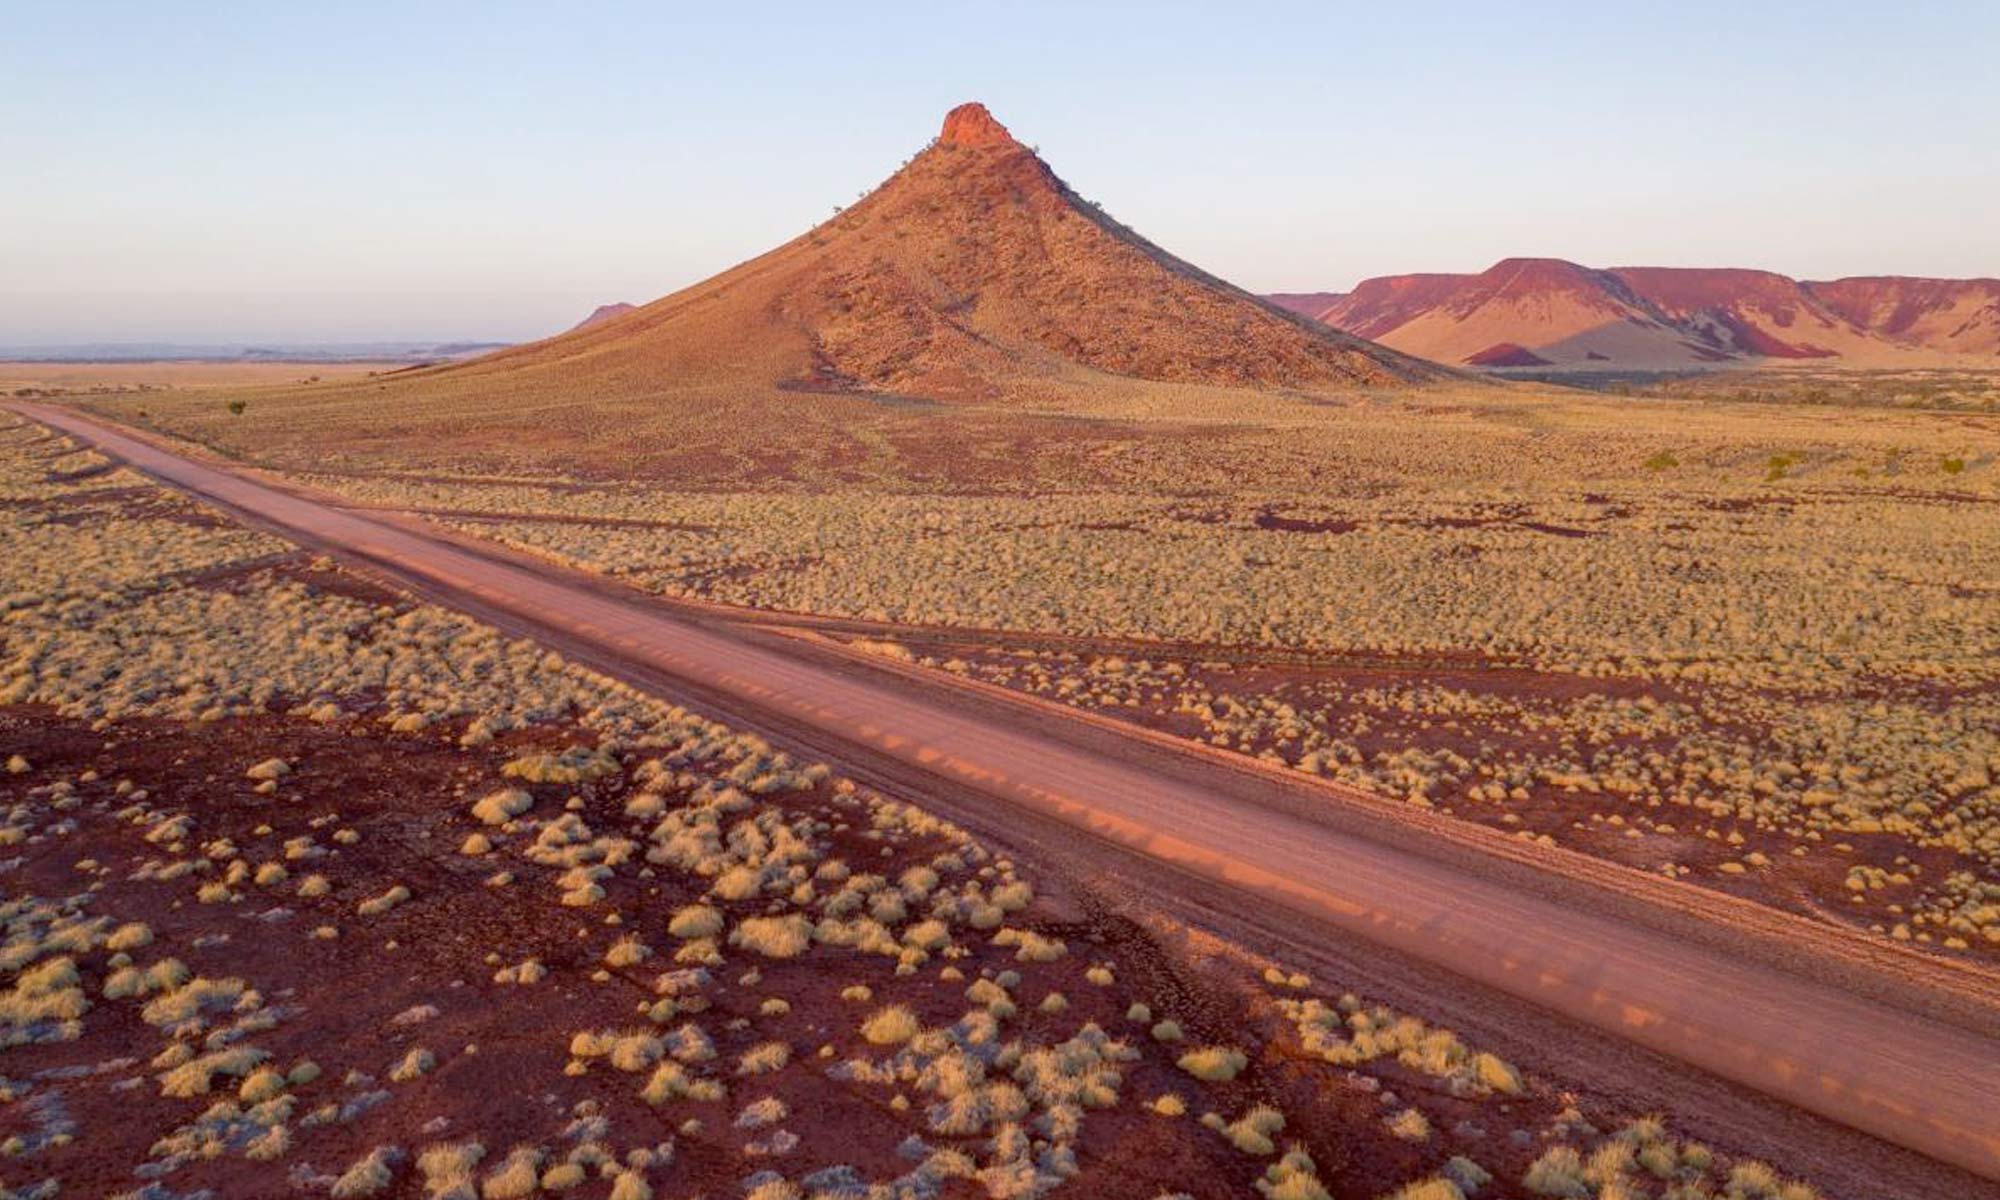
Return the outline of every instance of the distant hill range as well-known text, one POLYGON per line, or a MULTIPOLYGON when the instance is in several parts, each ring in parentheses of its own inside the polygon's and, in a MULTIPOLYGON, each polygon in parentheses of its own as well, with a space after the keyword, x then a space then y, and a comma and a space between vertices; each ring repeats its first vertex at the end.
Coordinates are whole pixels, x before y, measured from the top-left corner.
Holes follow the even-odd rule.
POLYGON ((1645 370, 1811 362, 1845 366, 2000 365, 2000 280, 1882 276, 1808 282, 1754 269, 1590 268, 1559 259, 1505 259, 1480 274, 1411 274, 1368 279, 1349 292, 1276 294, 1268 300, 1346 332, 1439 363, 1496 369, 1645 370))
POLYGON ((0 344, 0 360, 59 363, 153 362, 283 362, 316 363, 371 362, 425 363, 469 358, 509 346, 507 342, 419 342, 395 341, 358 343, 276 343, 254 344, 138 343, 0 344))

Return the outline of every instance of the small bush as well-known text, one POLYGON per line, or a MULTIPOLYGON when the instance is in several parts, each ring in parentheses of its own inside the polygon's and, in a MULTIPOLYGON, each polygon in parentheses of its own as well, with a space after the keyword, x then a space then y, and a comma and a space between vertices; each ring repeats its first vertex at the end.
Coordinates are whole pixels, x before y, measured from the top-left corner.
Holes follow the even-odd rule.
POLYGON ((547 976, 547 969, 533 956, 516 965, 502 968, 493 975, 494 983, 530 985, 547 976))
POLYGON ((409 900, 412 894, 409 888, 401 884, 396 884, 383 893, 359 904, 356 910, 358 915, 365 917, 372 917, 386 912, 409 900))
POLYGON ((763 872, 746 864, 738 864, 720 872, 710 890, 712 895, 721 900, 736 901, 751 899, 762 891, 764 884, 763 872))
POLYGON ((636 937, 628 936, 617 941, 608 949, 604 957, 605 964, 611 967, 620 968, 636 965, 651 956, 652 950, 636 937))
POLYGON ((1534 1194, 1568 1200, 1586 1200, 1594 1193, 1584 1174, 1583 1163, 1577 1150, 1569 1146, 1557 1146, 1551 1148, 1532 1163, 1522 1179, 1522 1185, 1534 1194))
POLYGON ((237 1046, 202 1055, 173 1068, 159 1077, 161 1094, 168 1097, 190 1098, 209 1094, 216 1074, 237 1078, 245 1077, 268 1056, 264 1051, 248 1046, 237 1046))
POLYGON ((377 1195, 389 1186, 392 1181, 396 1164, 401 1161, 402 1151, 396 1146, 381 1146, 374 1149, 351 1165, 333 1183, 330 1194, 336 1200, 350 1200, 377 1195))
POLYGON ((740 922, 730 934, 729 942, 771 958, 791 958, 803 953, 811 945, 812 925, 804 916, 793 914, 781 917, 755 917, 740 922))
POLYGON ((778 1040, 756 1044, 740 1056, 737 1071, 739 1075, 755 1075, 772 1073, 780 1070, 789 1063, 791 1056, 790 1046, 778 1040))
POLYGON ((105 949, 114 952, 125 952, 149 945, 153 940, 153 933, 147 925, 140 923, 128 923, 119 926, 106 938, 105 949))
POLYGON ((481 1186, 481 1200, 522 1200, 533 1195, 539 1186, 539 1169, 543 1154, 538 1148, 520 1147, 512 1151, 495 1171, 486 1176, 481 1186))
POLYGON ((572 746, 556 754, 531 754, 509 761, 500 769, 503 775, 533 783, 553 783, 570 784, 595 780, 618 772, 619 765, 616 759, 606 752, 580 746, 572 746))
POLYGON ((1016 947, 1016 960, 1026 962, 1050 962, 1058 960, 1067 953, 1067 945, 1059 939, 1047 938, 1032 931, 1010 928, 1004 928, 994 935, 993 941, 996 945, 1016 947))
POLYGON ((1177 1064, 1181 1070, 1201 1080, 1212 1082, 1225 1082, 1233 1080, 1246 1068, 1248 1061, 1244 1053, 1232 1047, 1210 1046, 1191 1051, 1178 1058, 1177 1064))
POLYGON ((389 1069, 388 1076, 392 1082, 408 1082, 418 1078, 435 1068, 437 1059, 432 1052, 422 1047, 414 1047, 389 1069))
POLYGON ((1259 1156, 1275 1153, 1276 1147, 1271 1135, 1283 1131, 1286 1123, 1283 1114, 1274 1107, 1259 1104, 1253 1107, 1235 1122, 1226 1122, 1216 1113, 1204 1114, 1201 1123, 1219 1133, 1242 1153, 1259 1156))
POLYGON ((1386 1125, 1391 1133, 1402 1140, 1420 1143, 1428 1140, 1432 1131, 1431 1124, 1422 1112, 1414 1108, 1406 1108, 1386 1121, 1386 1125))
POLYGON ((1523 1081, 1518 1071, 1510 1064, 1492 1053, 1481 1051, 1474 1054, 1472 1062, 1474 1076, 1479 1083, 1490 1090, 1508 1095, 1518 1095, 1523 1089, 1523 1081))
POLYGON ((257 1104, 283 1093, 287 1085, 286 1076, 267 1066, 255 1070, 243 1081, 238 1090, 239 1098, 246 1104, 257 1104))
POLYGON ((862 1036, 870 1043, 876 1045, 894 1045, 904 1043, 915 1037, 921 1028, 920 1022, 909 1009, 901 1005, 892 1005, 877 1012, 866 1021, 861 1028, 862 1036))
POLYGON ((725 919, 720 911, 708 905, 694 904, 679 909, 669 921, 668 932, 675 937, 685 939, 711 938, 722 931, 725 919))
POLYGON ((1388 1200, 1466 1200, 1466 1194, 1456 1182, 1442 1176, 1435 1176, 1408 1184, 1391 1194, 1388 1200))
POLYGON ((1474 1193, 1492 1180, 1492 1175, 1473 1160, 1460 1154, 1446 1161, 1442 1174, 1467 1194, 1474 1193))
POLYGON ((534 802, 531 793, 521 789, 505 789, 491 793, 475 802, 471 808, 471 814, 477 819, 490 826, 503 825, 530 810, 534 802))
POLYGON ((417 1165, 427 1188, 433 1196, 472 1195, 472 1172, 484 1155, 484 1146, 476 1140, 453 1144, 436 1144, 428 1148, 419 1156, 417 1165))
POLYGON ((555 1164, 543 1173, 540 1183, 543 1190, 553 1192, 567 1191, 580 1185, 586 1180, 587 1176, 585 1169, 581 1164, 573 1162, 555 1164))
POLYGON ((670 1061, 660 1063, 641 1092, 641 1099, 655 1107, 683 1098, 699 1102, 713 1102, 723 1098, 725 1089, 718 1083, 693 1077, 681 1063, 670 1061))
POLYGON ((653 1200, 654 1193, 652 1187, 637 1170, 627 1169, 622 1171, 616 1176, 608 1200, 653 1200))
POLYGON ((1256 1183, 1257 1190, 1267 1200, 1333 1200, 1318 1175, 1316 1163, 1302 1148, 1295 1146, 1286 1152, 1279 1162, 1266 1169, 1265 1176, 1256 1183))
POLYGON ((272 758, 258 763, 245 770, 245 777, 257 782, 275 781, 289 774, 291 770, 289 763, 280 758, 272 758))

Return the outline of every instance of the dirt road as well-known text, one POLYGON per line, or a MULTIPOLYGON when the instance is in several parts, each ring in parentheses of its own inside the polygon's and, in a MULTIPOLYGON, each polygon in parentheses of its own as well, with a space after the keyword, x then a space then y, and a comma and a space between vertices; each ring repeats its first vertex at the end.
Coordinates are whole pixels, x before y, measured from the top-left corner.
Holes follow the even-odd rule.
POLYGON ((638 603, 405 527, 338 510, 179 456, 63 409, 17 404, 22 414, 75 435, 172 485, 225 504, 312 544, 336 548, 478 611, 506 613, 512 625, 647 667, 1002 803, 1016 805, 1315 921, 1346 931, 1826 1117, 1997 1181, 2000 1170, 2000 1040, 1966 1025, 1933 1019, 1693 938, 1676 937, 1563 900, 1552 890, 1505 886, 1424 854, 1359 837, 1278 807, 1249 803, 1152 764, 1159 756, 1108 754, 1102 730, 1087 747, 1026 724, 980 720, 934 700, 893 670, 835 669, 814 657, 638 603))

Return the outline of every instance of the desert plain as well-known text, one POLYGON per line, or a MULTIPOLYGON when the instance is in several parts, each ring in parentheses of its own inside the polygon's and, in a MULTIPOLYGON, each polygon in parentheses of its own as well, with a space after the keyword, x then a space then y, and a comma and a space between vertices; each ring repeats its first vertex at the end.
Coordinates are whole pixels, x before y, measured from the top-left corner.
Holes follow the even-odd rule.
POLYGON ((1574 905, 1652 905, 1675 936, 1854 989, 1883 1012, 1993 1039, 2000 1026, 2000 423, 1988 372, 1846 374, 1814 363, 1588 389, 1429 364, 1282 313, 1169 257, 1076 196, 983 111, 955 110, 940 137, 870 198, 722 278, 552 339, 462 364, 221 369, 9 365, 0 436, 0 968, 0 1196, 903 1197, 1777 1198, 1974 1195, 1991 1186, 1995 1128, 1971 1129, 1948 1165, 1354 935, 1248 919, 1218 888, 804 733, 520 629, 354 545, 287 534, 272 514, 203 499, 93 447, 102 428, 329 511, 354 515, 865 677, 1012 704, 1197 771, 1248 772, 1306 822, 1347 813, 1507 865, 1511 885, 1574 905))

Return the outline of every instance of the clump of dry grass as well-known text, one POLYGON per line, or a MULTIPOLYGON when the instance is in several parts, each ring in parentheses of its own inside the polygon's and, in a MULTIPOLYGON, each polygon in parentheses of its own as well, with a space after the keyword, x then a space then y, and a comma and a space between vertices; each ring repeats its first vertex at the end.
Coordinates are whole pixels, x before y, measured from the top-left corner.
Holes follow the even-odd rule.
POLYGON ((470 811, 474 817, 487 825, 500 826, 529 811, 534 804, 533 795, 522 789, 514 788, 501 790, 490 793, 474 803, 470 811))
POLYGON ((404 1156, 396 1146, 378 1146, 350 1165, 332 1184, 330 1193, 334 1200, 351 1200, 378 1195, 389 1187, 394 1177, 395 1169, 404 1156))
POLYGON ((1003 927, 992 939, 995 945, 1016 947, 1016 960, 1033 963, 1055 962, 1067 953, 1067 947, 1062 940, 1046 937, 1030 930, 1003 927))
MULTIPOLYGON (((1263 1178, 1257 1180, 1255 1186, 1264 1200, 1331 1200, 1331 1195, 1319 1176, 1317 1164, 1304 1149, 1294 1146, 1286 1151, 1279 1161, 1266 1169, 1263 1178)), ((1427 1197, 1416 1195, 1405 1200, 1445 1200, 1444 1196, 1427 1197)))
POLYGON ((1201 1123, 1219 1133, 1242 1153, 1258 1156, 1274 1154, 1277 1149, 1272 1136, 1285 1129, 1286 1121, 1282 1112, 1268 1105, 1257 1105, 1246 1111, 1236 1121, 1229 1121, 1214 1112, 1204 1114, 1201 1123))
POLYGON ((1350 993, 1331 1006, 1318 999, 1280 999, 1278 1009, 1292 1022, 1304 1050, 1336 1065, 1351 1066, 1390 1056, 1405 1067, 1445 1080, 1456 1094, 1474 1095, 1492 1092, 1516 1096, 1526 1087, 1516 1068, 1489 1052, 1471 1050, 1453 1032, 1432 1026, 1421 1019, 1379 1006, 1367 1006, 1350 993))
POLYGON ((382 893, 361 902, 356 909, 357 914, 363 917, 371 917, 380 915, 402 904, 410 899, 412 894, 407 885, 395 884, 382 893))
POLYGON ((771 958, 792 958, 804 953, 812 941, 813 927, 807 919, 797 913, 784 916, 747 918, 737 924, 730 934, 730 943, 771 958))
POLYGON ((712 938, 721 932, 726 922, 720 911, 708 905, 690 905, 677 910, 668 924, 668 932, 675 937, 685 939, 712 938))
POLYGON ((1225 1046, 1209 1046, 1186 1052, 1175 1061, 1181 1070, 1201 1080, 1212 1082, 1225 1082, 1235 1079, 1248 1065, 1247 1056, 1237 1048, 1225 1046))
POLYGON ((504 775, 533 783, 553 783, 572 784, 599 779, 618 772, 620 767, 615 756, 601 749, 579 746, 573 746, 553 754, 533 754, 510 760, 501 769, 504 775))
POLYGON ((475 1195, 473 1171, 485 1155, 485 1149, 477 1140, 455 1143, 438 1143, 427 1148, 418 1155, 417 1167, 429 1195, 438 1199, 469 1200, 475 1195))
POLYGON ((391 1065, 387 1073, 389 1079, 393 1082, 410 1082, 432 1071, 437 1063, 436 1055, 425 1047, 412 1047, 404 1056, 391 1065))
POLYGON ((920 1032, 921 1026, 914 1014, 908 1008, 898 1005, 893 1005, 877 1011, 861 1027, 862 1036, 870 1043, 876 1045, 894 1045, 909 1041, 920 1032))

